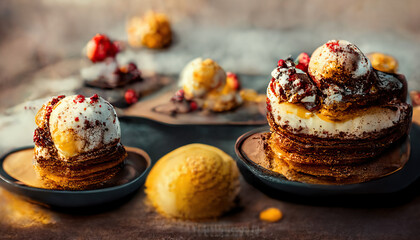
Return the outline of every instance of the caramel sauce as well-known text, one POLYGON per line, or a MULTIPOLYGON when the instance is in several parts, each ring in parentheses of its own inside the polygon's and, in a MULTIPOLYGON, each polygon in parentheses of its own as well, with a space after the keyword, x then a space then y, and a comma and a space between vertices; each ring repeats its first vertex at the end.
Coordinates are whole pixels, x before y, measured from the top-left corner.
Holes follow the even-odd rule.
POLYGON ((296 104, 285 102, 280 104, 286 105, 288 109, 293 109, 291 110, 287 110, 285 111, 289 114, 294 114, 301 118, 305 119, 309 119, 309 118, 313 117, 314 113, 311 112, 307 110, 304 106, 296 104))
POLYGON ((285 111, 289 114, 296 114, 299 118, 308 119, 315 115, 324 121, 334 123, 343 122, 359 117, 368 113, 376 113, 384 110, 380 107, 372 107, 361 109, 356 109, 351 111, 345 112, 335 112, 324 109, 322 109, 315 113, 310 111, 306 109, 303 105, 285 102, 280 104, 286 105, 287 109, 291 109, 285 111))

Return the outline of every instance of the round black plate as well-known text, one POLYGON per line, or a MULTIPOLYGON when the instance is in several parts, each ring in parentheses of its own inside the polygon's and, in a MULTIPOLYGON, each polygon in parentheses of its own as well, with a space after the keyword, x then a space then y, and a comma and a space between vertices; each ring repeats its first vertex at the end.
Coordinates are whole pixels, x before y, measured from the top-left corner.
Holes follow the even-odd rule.
POLYGON ((269 127, 259 128, 246 133, 239 137, 235 145, 235 150, 237 157, 237 164, 242 174, 247 181, 258 188, 264 189, 265 192, 269 191, 274 192, 279 191, 293 194, 299 196, 308 196, 319 197, 366 194, 390 194, 404 189, 417 180, 420 175, 420 149, 416 148, 416 144, 420 143, 420 127, 415 125, 411 129, 410 135, 411 151, 410 158, 404 167, 400 170, 390 175, 370 181, 356 184, 334 185, 311 184, 293 181, 288 180, 280 174, 264 168, 248 158, 242 151, 241 147, 244 141, 250 136, 257 133, 269 132, 269 127))
POLYGON ((58 190, 46 189, 30 186, 20 180, 13 177, 5 169, 5 160, 11 155, 23 151, 33 149, 33 146, 14 149, 0 158, 0 185, 10 191, 28 198, 33 201, 50 206, 64 208, 85 207, 101 205, 113 202, 123 198, 134 192, 142 186, 149 171, 151 166, 151 161, 147 153, 140 149, 136 148, 126 147, 128 155, 125 161, 125 165, 121 172, 104 184, 102 188, 90 190, 76 191, 58 190))

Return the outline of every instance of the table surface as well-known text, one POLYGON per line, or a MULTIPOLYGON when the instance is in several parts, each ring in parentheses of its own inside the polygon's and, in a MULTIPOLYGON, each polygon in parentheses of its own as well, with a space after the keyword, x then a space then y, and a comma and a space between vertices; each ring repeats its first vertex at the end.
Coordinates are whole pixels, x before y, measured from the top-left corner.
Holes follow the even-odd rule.
MULTIPOLYGON (((420 29, 418 25, 418 1, 373 1, 356 0, 350 5, 327 0, 311 1, 289 1, 265 0, 261 3, 234 1, 165 1, 164 7, 154 1, 127 1, 129 8, 112 1, 62 1, 62 5, 51 1, 34 2, 18 0, 0 2, 0 34, 9 33, 0 39, 0 54, 7 57, 0 60, 0 155, 19 146, 32 145, 33 119, 36 109, 23 110, 24 102, 60 93, 71 93, 83 85, 78 76, 81 49, 90 37, 99 32, 108 33, 112 38, 125 40, 125 20, 129 16, 150 8, 166 11, 171 17, 176 37, 173 46, 160 52, 146 49, 129 49, 119 56, 119 61, 135 61, 140 68, 168 75, 177 74, 188 61, 199 56, 215 58, 227 71, 250 75, 268 76, 278 59, 297 54, 303 51, 310 52, 327 40, 337 38, 346 39, 357 44, 365 52, 377 51, 392 54, 400 61, 400 72, 407 76, 410 90, 420 89, 420 62, 416 60, 420 54, 420 29)), ((111 205, 87 209, 56 209, 32 203, 26 199, 0 188, 0 239, 163 239, 241 238, 282 239, 418 239, 420 235, 420 183, 416 182, 404 191, 392 195, 313 199, 280 194, 276 199, 266 195, 242 179, 238 207, 221 218, 197 222, 168 219, 156 213, 148 203, 142 187, 133 195, 111 205), (259 212, 269 207, 278 207, 283 213, 283 219, 275 224, 259 221, 259 212)), ((240 135, 259 126, 171 126, 140 118, 121 118, 122 144, 144 149, 154 161, 173 149, 189 143, 198 142, 217 146, 234 157, 234 143, 240 135)), ((263 92, 266 82, 259 81, 258 86, 247 83, 263 92)))

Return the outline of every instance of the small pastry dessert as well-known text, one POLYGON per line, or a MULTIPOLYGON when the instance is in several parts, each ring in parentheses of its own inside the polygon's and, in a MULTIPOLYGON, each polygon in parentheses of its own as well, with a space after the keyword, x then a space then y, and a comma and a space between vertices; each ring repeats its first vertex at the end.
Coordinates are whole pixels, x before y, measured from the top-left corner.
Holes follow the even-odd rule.
POLYGON ((166 15, 162 13, 157 13, 152 11, 148 11, 143 17, 134 17, 128 21, 127 26, 128 42, 131 46, 136 47, 144 46, 150 48, 158 49, 163 48, 169 46, 172 40, 172 33, 170 23, 166 15))
POLYGON ((93 63, 98 62, 104 61, 107 58, 115 58, 115 57, 120 50, 117 43, 111 41, 106 35, 102 34, 97 34, 87 43, 86 48, 86 55, 93 63))
POLYGON ((37 125, 34 134, 35 149, 34 154, 34 168, 46 187, 52 189, 81 190, 94 188, 113 177, 122 167, 127 154, 123 146, 120 142, 121 135, 119 122, 115 111, 111 104, 96 95, 86 99, 83 95, 63 96, 55 97, 43 105, 37 114, 35 121, 37 125))
POLYGON ((239 192, 239 172, 233 159, 228 155, 219 149, 208 145, 200 144, 191 144, 179 148, 163 156, 155 165, 152 169, 146 181, 146 193, 149 199, 158 212, 170 217, 185 219, 198 219, 219 217, 224 213, 230 210, 234 205, 239 192))
POLYGON ((389 157, 384 160, 380 155, 400 145, 406 139, 411 122, 412 108, 406 101, 407 93, 406 79, 403 75, 386 73, 373 69, 369 60, 354 44, 343 40, 332 40, 315 50, 309 61, 303 60, 296 65, 292 59, 279 60, 278 65, 272 72, 272 78, 267 89, 267 118, 272 132, 266 138, 267 168, 280 173, 290 180, 312 183, 329 184, 338 184, 363 182, 389 174, 403 167, 405 162, 398 158, 389 157))
POLYGON ((215 112, 223 112, 232 110, 241 105, 243 101, 240 94, 240 84, 236 75, 230 73, 228 77, 224 70, 214 61, 210 59, 205 59, 197 58, 187 64, 180 75, 179 86, 181 89, 172 97, 171 101, 175 106, 173 112, 182 113, 198 110, 205 110, 215 112))
POLYGON ((135 63, 131 62, 120 66, 116 60, 116 56, 122 48, 120 43, 115 41, 113 43, 106 35, 98 34, 90 40, 86 46, 86 56, 92 61, 93 65, 82 69, 80 72, 81 76, 85 81, 87 85, 102 88, 115 88, 124 86, 131 83, 142 81, 141 72, 137 67, 135 63))
POLYGON ((178 86, 180 89, 173 95, 172 90, 165 95, 164 101, 154 101, 159 104, 155 104, 150 111, 171 116, 173 118, 177 118, 178 114, 195 113, 190 115, 198 116, 202 116, 204 121, 206 117, 213 115, 230 112, 231 119, 235 119, 234 115, 250 116, 255 119, 261 118, 260 122, 265 122, 265 94, 258 94, 254 89, 243 89, 237 75, 231 72, 226 73, 218 63, 211 59, 196 58, 187 64, 182 71, 179 78, 178 86))

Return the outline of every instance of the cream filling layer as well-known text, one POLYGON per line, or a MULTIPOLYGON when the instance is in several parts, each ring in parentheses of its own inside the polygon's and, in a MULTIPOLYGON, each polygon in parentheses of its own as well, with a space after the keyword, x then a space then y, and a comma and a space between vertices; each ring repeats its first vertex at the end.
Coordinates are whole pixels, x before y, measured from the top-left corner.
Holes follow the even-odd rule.
POLYGON ((269 89, 266 94, 270 100, 271 108, 271 113, 276 124, 283 127, 287 125, 291 127, 287 129, 295 134, 307 134, 323 138, 330 137, 356 136, 359 138, 363 138, 367 134, 380 131, 393 126, 399 122, 402 113, 399 108, 393 109, 378 107, 372 107, 360 113, 355 115, 355 117, 348 120, 336 122, 329 120, 318 114, 306 110, 303 106, 286 102, 279 102, 278 98, 269 89))

